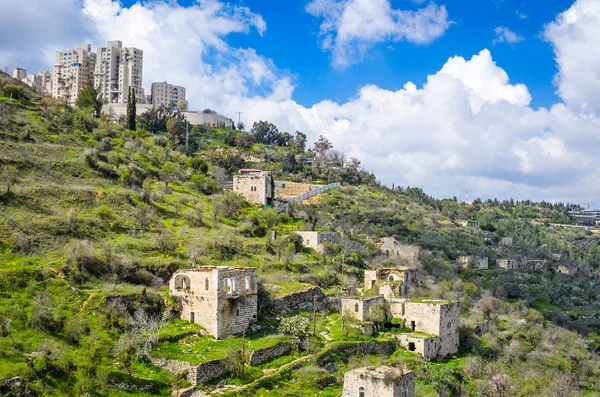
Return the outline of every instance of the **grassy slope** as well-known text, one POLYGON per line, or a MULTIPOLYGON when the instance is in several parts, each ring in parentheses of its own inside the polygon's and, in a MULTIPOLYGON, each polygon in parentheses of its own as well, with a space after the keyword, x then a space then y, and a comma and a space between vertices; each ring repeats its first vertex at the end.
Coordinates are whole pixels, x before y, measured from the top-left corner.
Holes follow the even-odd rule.
MULTIPOLYGON (((312 284, 336 289, 342 255, 333 253, 327 261, 313 252, 301 252, 281 258, 267 247, 266 236, 253 237, 247 232, 252 219, 263 216, 274 217, 275 229, 301 228, 307 212, 297 208, 293 217, 275 215, 247 204, 236 217, 214 221, 210 199, 184 177, 170 184, 168 191, 159 180, 162 164, 169 163, 183 176, 192 172, 185 167, 187 157, 150 136, 135 137, 108 123, 94 124, 85 118, 79 119, 52 101, 42 103, 30 93, 31 99, 10 104, 10 124, 2 126, 0 157, 4 170, 15 166, 18 179, 11 196, 3 196, 0 213, 0 315, 11 337, 0 337, 0 380, 19 375, 32 380, 30 364, 56 396, 87 392, 114 395, 168 395, 172 376, 146 363, 133 360, 131 379, 111 352, 124 327, 113 324, 127 320, 123 314, 113 315, 107 308, 107 300, 117 295, 129 295, 143 307, 154 293, 162 296, 168 305, 164 283, 175 269, 190 266, 190 262, 258 267, 260 277, 273 294, 285 294, 312 284), (148 177, 142 189, 127 187, 118 177, 134 166, 144 170, 148 177), (151 391, 130 393, 103 386, 109 383, 141 383, 151 391), (82 250, 101 269, 96 276, 79 272, 82 250), (57 324, 52 330, 39 324, 41 313, 57 324), (223 256, 215 246, 233 246, 235 253, 223 256), (30 354, 41 350, 51 357, 42 359, 30 354), (193 221, 202 213, 203 225, 193 221), (96 159, 92 169, 86 156, 96 159), (91 241, 83 250, 81 240, 91 241)), ((544 379, 575 373, 574 387, 583 395, 597 392, 598 368, 580 336, 545 323, 539 316, 522 308, 529 304, 549 312, 595 308, 590 298, 595 290, 578 279, 549 278, 534 274, 508 275, 496 271, 459 273, 451 259, 461 252, 487 254, 491 259, 530 251, 541 239, 561 251, 585 258, 576 248, 595 238, 581 231, 515 226, 515 218, 522 218, 525 211, 494 209, 467 210, 452 203, 439 204, 412 192, 400 194, 375 187, 346 187, 325 196, 317 207, 317 228, 343 231, 350 241, 345 256, 347 283, 359 281, 363 267, 386 261, 376 255, 374 239, 391 234, 439 254, 426 256, 424 278, 428 286, 416 295, 462 300, 465 329, 460 358, 429 364, 400 349, 391 358, 369 357, 338 364, 338 384, 324 389, 324 395, 338 395, 342 373, 353 365, 402 359, 417 371, 419 395, 432 395, 442 389, 486 394, 490 385, 485 381, 494 374, 507 373, 515 393, 523 396, 544 387, 544 379), (521 239, 522 244, 507 251, 483 244, 484 233, 456 226, 449 219, 483 220, 521 239), (471 329, 484 318, 482 308, 491 298, 481 288, 490 289, 496 296, 490 330, 477 336, 471 329), (543 300, 544 291, 565 289, 572 296, 581 296, 579 303, 563 299, 543 300), (508 285, 515 285, 518 293, 506 290, 508 285)), ((208 337, 193 339, 177 337, 189 331, 188 326, 177 321, 164 330, 156 355, 181 358, 196 362, 225 355, 229 348, 228 343, 212 343, 208 337)), ((312 395, 324 373, 317 368, 310 367, 261 383, 256 395, 312 395)), ((357 339, 358 335, 339 328, 339 319, 334 315, 320 320, 318 328, 337 340, 357 339)), ((268 320, 265 334, 256 335, 256 346, 268 346, 281 338, 268 320)), ((543 209, 529 209, 532 219, 544 216, 543 209)), ((204 151, 224 144, 210 141, 204 151)), ((248 150, 260 155, 264 146, 248 150)), ((585 272, 594 269, 586 262, 585 272)), ((239 343, 239 337, 228 342, 239 343)))

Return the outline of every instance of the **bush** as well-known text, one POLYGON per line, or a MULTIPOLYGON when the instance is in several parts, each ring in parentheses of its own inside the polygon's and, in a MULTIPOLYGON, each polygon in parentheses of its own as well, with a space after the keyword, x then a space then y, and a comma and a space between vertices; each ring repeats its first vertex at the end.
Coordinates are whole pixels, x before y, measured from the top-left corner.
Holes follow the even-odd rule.
POLYGON ((20 86, 12 84, 5 84, 2 90, 4 94, 4 95, 9 97, 12 96, 12 98, 17 99, 24 97, 24 88, 20 86))
POLYGON ((308 329, 311 321, 307 318, 299 315, 294 315, 294 316, 282 318, 278 328, 279 332, 289 337, 290 337, 290 341, 294 348, 294 349, 298 350, 304 343, 309 333, 308 329))
POLYGON ((175 242, 173 241, 171 233, 167 232, 161 232, 155 239, 155 245, 158 250, 164 253, 167 253, 175 250, 176 246, 175 242))
POLYGON ((98 277, 107 273, 108 269, 106 264, 102 257, 97 252, 92 243, 88 241, 81 241, 67 248, 66 257, 67 268, 64 271, 71 277, 72 281, 79 282, 83 281, 82 279, 89 275, 98 277))

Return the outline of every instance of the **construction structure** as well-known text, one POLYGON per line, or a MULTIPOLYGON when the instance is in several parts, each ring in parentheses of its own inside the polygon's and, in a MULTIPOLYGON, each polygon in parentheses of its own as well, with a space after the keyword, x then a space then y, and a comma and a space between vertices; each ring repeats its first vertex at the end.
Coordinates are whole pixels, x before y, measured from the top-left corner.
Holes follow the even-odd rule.
POLYGON ((186 321, 199 324, 206 329, 208 333, 218 339, 222 339, 230 335, 240 334, 246 331, 250 325, 257 320, 257 289, 257 268, 236 268, 224 266, 216 267, 203 267, 196 269, 179 270, 172 277, 169 283, 169 295, 180 304, 180 318, 186 321))
POLYGON ((342 397, 415 397, 415 376, 413 371, 406 368, 400 369, 387 366, 375 367, 365 367, 353 369, 345 373, 342 397))
POLYGON ((328 232, 306 231, 296 231, 295 233, 302 237, 302 244, 306 247, 312 248, 320 253, 324 252, 325 244, 327 243, 332 244, 336 244, 341 242, 341 238, 339 234, 335 232, 328 232))
POLYGON ((382 268, 374 270, 364 270, 364 286, 363 290, 367 291, 374 288, 378 288, 378 293, 387 297, 399 297, 404 296, 412 289, 418 287, 417 269, 403 266, 402 267, 388 268, 382 268))
POLYGON ((146 99, 142 85, 143 65, 143 51, 134 47, 123 47, 121 41, 116 40, 114 41, 109 41, 106 46, 98 47, 95 59, 93 74, 94 87, 107 103, 127 104, 130 86, 134 88, 135 102, 141 104, 146 103, 146 99))
POLYGON ((233 178, 233 191, 243 197, 247 201, 255 204, 264 205, 270 204, 272 197, 272 182, 273 180, 270 172, 258 170, 259 169, 241 169, 233 178))
POLYGON ((473 269, 484 270, 488 269, 488 257, 477 256, 473 255, 469 255, 467 256, 460 256, 458 259, 458 263, 465 269, 473 269))
POLYGON ((69 104, 74 105, 77 100, 80 91, 89 83, 94 83, 94 66, 96 62, 96 54, 92 52, 90 44, 78 44, 75 49, 69 49, 56 52, 55 63, 52 72, 51 97, 62 100, 69 104))

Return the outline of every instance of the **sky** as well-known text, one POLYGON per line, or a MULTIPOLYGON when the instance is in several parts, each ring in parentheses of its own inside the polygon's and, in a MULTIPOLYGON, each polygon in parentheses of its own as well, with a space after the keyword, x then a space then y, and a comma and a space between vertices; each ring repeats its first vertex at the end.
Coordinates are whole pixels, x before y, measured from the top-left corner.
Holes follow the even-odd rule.
POLYGON ((191 109, 211 108, 237 120, 237 111, 248 128, 257 120, 269 120, 284 131, 304 131, 312 142, 322 134, 332 141, 334 148, 360 160, 364 168, 373 172, 384 185, 418 186, 436 197, 481 198, 508 198, 571 202, 600 206, 600 172, 597 165, 600 151, 600 50, 595 39, 600 36, 600 0, 325 0, 155 0, 151 1, 113 0, 0 0, 0 67, 22 67, 30 71, 51 70, 55 51, 74 47, 77 43, 91 43, 94 48, 112 39, 144 50, 144 86, 148 89, 153 81, 165 81, 186 86, 191 109))

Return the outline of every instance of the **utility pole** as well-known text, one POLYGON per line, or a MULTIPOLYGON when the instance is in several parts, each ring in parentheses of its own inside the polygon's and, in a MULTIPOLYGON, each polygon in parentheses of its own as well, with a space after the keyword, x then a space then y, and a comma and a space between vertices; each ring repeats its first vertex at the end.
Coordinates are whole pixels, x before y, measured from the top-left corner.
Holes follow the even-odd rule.
POLYGON ((237 114, 238 114, 238 124, 240 123, 241 119, 241 114, 245 113, 243 112, 233 112, 237 114))
POLYGON ((244 376, 245 358, 245 340, 246 328, 244 328, 243 331, 242 347, 241 354, 241 369, 242 377, 244 376))
POLYGON ((189 134, 188 129, 189 123, 187 119, 186 120, 186 151, 188 156, 189 154, 189 134))
POLYGON ((316 296, 313 296, 313 335, 316 335, 316 296))

